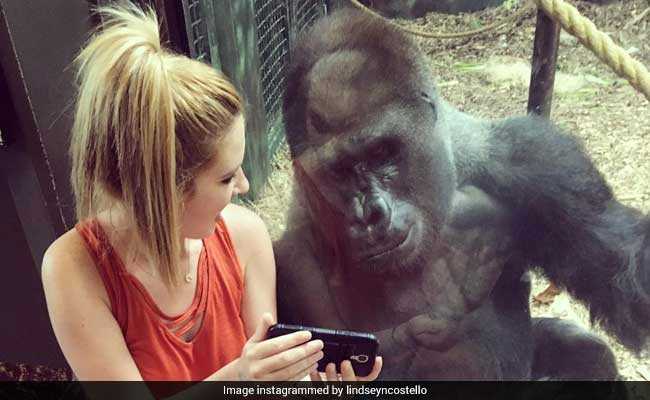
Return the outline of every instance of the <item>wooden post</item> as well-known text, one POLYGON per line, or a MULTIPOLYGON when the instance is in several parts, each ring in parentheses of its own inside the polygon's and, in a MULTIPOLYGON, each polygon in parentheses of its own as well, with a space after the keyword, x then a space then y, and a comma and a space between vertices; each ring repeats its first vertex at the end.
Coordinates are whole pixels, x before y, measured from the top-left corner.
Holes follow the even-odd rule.
POLYGON ((560 25, 546 15, 541 9, 538 10, 533 54, 531 79, 529 89, 528 112, 548 117, 550 116, 555 74, 557 55, 559 45, 560 31, 560 25))

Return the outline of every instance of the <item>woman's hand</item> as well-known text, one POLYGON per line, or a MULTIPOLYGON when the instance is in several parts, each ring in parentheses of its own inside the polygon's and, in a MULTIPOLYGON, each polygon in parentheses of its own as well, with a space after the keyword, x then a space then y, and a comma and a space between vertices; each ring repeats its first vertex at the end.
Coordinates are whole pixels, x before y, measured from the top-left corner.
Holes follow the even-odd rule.
POLYGON ((299 380, 305 377, 312 371, 316 371, 317 363, 324 355, 322 351, 324 343, 320 340, 310 341, 312 334, 308 331, 302 331, 265 340, 268 329, 273 323, 273 318, 269 313, 265 313, 253 334, 244 346, 237 367, 239 380, 267 380, 271 381, 278 380, 299 380))
MULTIPOLYGON (((327 381, 372 381, 377 378, 381 370, 383 364, 383 360, 381 356, 377 356, 372 370, 369 375, 362 377, 357 377, 354 372, 351 362, 348 360, 343 361, 340 367, 341 373, 337 375, 335 364, 330 362, 326 367, 325 377, 327 381)), ((322 381, 321 373, 313 370, 310 375, 312 381, 322 381)))

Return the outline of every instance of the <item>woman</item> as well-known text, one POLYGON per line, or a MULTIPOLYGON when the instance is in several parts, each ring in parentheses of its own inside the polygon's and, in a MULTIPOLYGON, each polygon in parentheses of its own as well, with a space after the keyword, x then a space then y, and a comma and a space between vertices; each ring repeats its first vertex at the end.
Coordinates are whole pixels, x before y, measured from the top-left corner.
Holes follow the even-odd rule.
MULTIPOLYGON (((310 339, 310 332, 300 332, 265 341, 266 330, 275 320, 275 267, 270 239, 262 221, 249 210, 230 204, 231 197, 248 192, 248 182, 241 168, 245 143, 242 99, 230 83, 212 67, 161 48, 156 14, 131 6, 101 8, 104 24, 78 56, 80 85, 72 136, 72 179, 79 223, 50 246, 44 257, 42 275, 49 313, 57 339, 76 376, 82 380, 264 380, 321 379, 315 368, 322 355, 323 342, 310 339)), ((341 365, 341 379, 357 380, 349 361, 341 365)), ((365 380, 375 380, 382 366, 379 357, 374 370, 365 380)), ((338 380, 333 364, 329 366, 326 378, 338 380)))

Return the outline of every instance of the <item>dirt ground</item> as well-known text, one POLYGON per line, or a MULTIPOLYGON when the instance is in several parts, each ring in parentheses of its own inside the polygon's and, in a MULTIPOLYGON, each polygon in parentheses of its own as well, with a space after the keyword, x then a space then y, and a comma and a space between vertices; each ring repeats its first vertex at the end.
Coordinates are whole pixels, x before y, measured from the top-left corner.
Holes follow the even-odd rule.
MULTIPOLYGON (((650 102, 612 72, 574 38, 562 33, 551 118, 564 129, 581 138, 590 154, 612 187, 618 199, 628 205, 650 212, 650 102)), ((442 40, 417 38, 422 50, 428 55, 442 96, 463 111, 482 117, 493 119, 525 113, 526 109, 535 23, 535 14, 531 10, 515 27, 465 39, 442 40)), ((580 1, 572 1, 582 13, 646 66, 650 67, 650 15, 630 23, 650 6, 649 0, 630 0, 602 6, 580 1)), ((596 332, 608 341, 615 352, 622 379, 629 380, 650 380, 650 352, 646 351, 637 357, 626 350, 597 327, 590 326, 587 309, 562 292, 550 305, 535 304, 531 299, 531 311, 536 316, 553 316, 572 320, 596 332)), ((284 220, 291 192, 292 175, 286 149, 282 149, 274 162, 274 171, 259 201, 248 205, 259 213, 265 221, 273 238, 278 238, 284 228, 284 220)), ((422 18, 397 23, 427 31, 456 32, 474 29, 511 15, 520 5, 512 7, 503 6, 472 14, 450 15, 431 13, 422 18)), ((542 291, 548 283, 540 276, 535 275, 533 294, 542 291)))

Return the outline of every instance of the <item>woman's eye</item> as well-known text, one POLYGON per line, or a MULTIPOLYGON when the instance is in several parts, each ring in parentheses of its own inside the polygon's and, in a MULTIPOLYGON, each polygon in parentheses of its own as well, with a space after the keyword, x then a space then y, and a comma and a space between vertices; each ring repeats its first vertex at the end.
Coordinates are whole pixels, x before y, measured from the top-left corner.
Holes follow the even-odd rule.
POLYGON ((233 180, 234 176, 231 176, 221 181, 221 183, 226 184, 228 184, 233 180))

